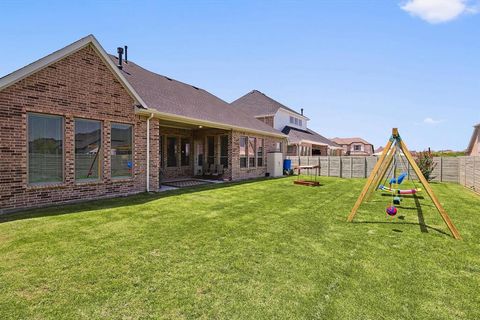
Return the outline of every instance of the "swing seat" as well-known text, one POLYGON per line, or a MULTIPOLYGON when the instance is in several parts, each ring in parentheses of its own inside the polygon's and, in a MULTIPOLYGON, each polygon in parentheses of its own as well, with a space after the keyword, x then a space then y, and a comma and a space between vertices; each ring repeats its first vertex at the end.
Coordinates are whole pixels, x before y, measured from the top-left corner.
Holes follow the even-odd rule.
POLYGON ((395 196, 393 200, 393 204, 396 205, 400 205, 401 203, 401 198, 399 196, 395 196))
POLYGON ((396 178, 394 178, 390 179, 389 183, 390 185, 395 184, 401 184, 405 178, 406 178, 408 174, 405 172, 403 173, 402 173, 396 178))
POLYGON ((421 191, 421 189, 393 189, 389 187, 383 186, 385 185, 380 185, 379 188, 379 190, 381 190, 385 192, 389 192, 389 193, 405 195, 412 194, 416 194, 416 193, 421 191))

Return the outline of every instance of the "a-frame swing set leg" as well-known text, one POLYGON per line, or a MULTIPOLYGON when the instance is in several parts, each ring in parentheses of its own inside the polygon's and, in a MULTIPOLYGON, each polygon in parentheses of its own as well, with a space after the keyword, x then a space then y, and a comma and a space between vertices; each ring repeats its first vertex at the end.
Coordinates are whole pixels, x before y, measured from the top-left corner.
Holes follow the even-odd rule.
POLYGON ((383 180, 394 159, 395 153, 397 148, 394 144, 392 146, 382 165, 379 170, 379 174, 377 175, 372 183, 371 187, 369 189, 365 198, 365 201, 370 201, 374 193, 378 188, 380 184, 383 180))
POLYGON ((387 154, 387 151, 391 148, 393 141, 391 138, 387 143, 381 156, 380 159, 375 165, 372 172, 369 177, 363 189, 352 210, 347 219, 347 221, 351 222, 355 216, 356 213, 361 204, 362 203, 372 184, 374 179, 378 173, 379 170, 387 154))
POLYGON ((406 157, 408 162, 414 170, 425 190, 431 199, 451 233, 456 240, 461 239, 460 234, 436 196, 435 195, 428 182, 423 175, 420 169, 414 160, 406 145, 400 137, 398 129, 394 128, 392 131, 392 135, 387 143, 379 160, 376 164, 356 202, 347 218, 347 222, 352 222, 360 206, 365 199, 378 188, 378 184, 384 177, 393 159, 390 155, 394 154, 395 148, 399 147, 406 157))
POLYGON ((400 147, 416 174, 420 180, 425 190, 431 199, 441 216, 443 220, 449 229, 455 239, 460 240, 461 236, 459 232, 451 220, 449 216, 445 210, 432 190, 430 185, 423 175, 420 169, 414 160, 411 154, 403 141, 404 140, 400 140, 400 147))

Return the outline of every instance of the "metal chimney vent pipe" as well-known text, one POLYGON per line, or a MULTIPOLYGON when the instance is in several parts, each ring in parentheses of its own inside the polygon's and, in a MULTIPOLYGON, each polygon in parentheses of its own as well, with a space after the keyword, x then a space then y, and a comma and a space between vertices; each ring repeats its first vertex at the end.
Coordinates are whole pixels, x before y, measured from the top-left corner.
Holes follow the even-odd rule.
POLYGON ((121 69, 123 68, 122 60, 123 56, 123 50, 125 50, 121 47, 119 47, 117 48, 118 58, 118 68, 121 69))

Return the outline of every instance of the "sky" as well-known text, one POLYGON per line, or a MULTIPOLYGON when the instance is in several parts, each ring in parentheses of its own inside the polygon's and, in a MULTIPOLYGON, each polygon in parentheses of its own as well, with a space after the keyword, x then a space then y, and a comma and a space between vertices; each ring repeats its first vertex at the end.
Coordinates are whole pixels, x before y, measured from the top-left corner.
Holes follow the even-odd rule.
POLYGON ((409 0, 227 1, 178 0, 169 1, 45 1, 0 0, 0 77, 89 34, 94 34, 107 52, 115 54, 117 46, 129 45, 129 59, 150 70, 202 88, 229 102, 255 89, 296 110, 303 108, 310 119, 309 127, 327 137, 363 137, 378 147, 385 144, 393 127, 397 127, 410 149, 423 150, 429 147, 435 150, 445 149, 464 150, 467 146, 475 124, 480 122, 480 0, 409 0))

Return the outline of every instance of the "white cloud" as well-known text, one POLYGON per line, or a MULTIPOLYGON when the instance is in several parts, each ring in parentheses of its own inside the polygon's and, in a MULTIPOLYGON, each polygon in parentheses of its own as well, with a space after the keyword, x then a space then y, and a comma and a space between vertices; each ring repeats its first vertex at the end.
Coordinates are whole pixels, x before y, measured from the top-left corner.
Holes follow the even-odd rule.
POLYGON ((473 6, 471 0, 408 0, 402 4, 400 8, 414 16, 416 16, 432 24, 441 23, 453 20, 464 14, 477 14, 479 10, 478 4, 473 6))
POLYGON ((423 120, 423 123, 431 125, 439 124, 440 123, 444 121, 442 120, 434 120, 433 118, 429 117, 428 117, 423 120))

